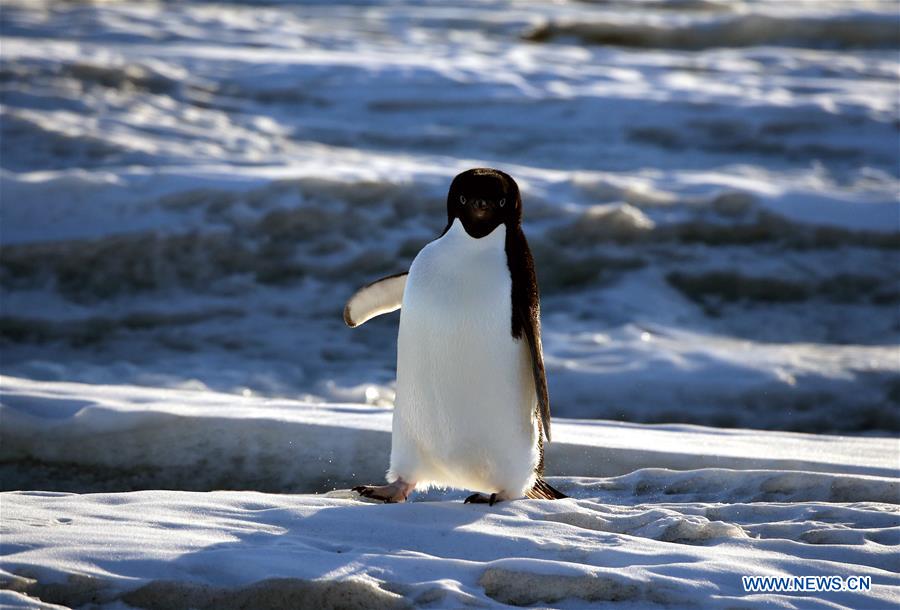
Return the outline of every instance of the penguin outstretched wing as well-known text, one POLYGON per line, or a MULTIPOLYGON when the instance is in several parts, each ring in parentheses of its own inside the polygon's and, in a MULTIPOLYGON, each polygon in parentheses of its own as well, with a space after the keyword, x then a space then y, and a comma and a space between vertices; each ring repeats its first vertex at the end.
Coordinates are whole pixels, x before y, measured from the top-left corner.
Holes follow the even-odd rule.
POLYGON ((532 370, 537 402, 536 414, 540 420, 543 434, 547 441, 551 441, 549 396, 543 357, 540 322, 540 301, 533 259, 522 229, 518 226, 517 230, 508 230, 506 248, 507 256, 512 282, 512 336, 517 339, 524 338, 527 342, 531 358, 532 370))
POLYGON ((351 327, 357 327, 374 317, 400 309, 407 278, 409 272, 404 272, 382 278, 361 288, 353 294, 346 304, 343 313, 343 318, 346 324, 351 327))

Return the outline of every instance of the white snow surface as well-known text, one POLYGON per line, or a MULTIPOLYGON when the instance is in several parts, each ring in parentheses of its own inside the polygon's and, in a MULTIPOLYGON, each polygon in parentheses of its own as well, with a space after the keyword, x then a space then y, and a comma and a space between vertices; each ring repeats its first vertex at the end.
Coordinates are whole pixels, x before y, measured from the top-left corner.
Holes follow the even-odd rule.
POLYGON ((0 485, 0 606, 30 608, 299 608, 458 607, 886 609, 900 603, 900 499, 898 489, 900 410, 900 166, 897 147, 900 28, 895 0, 512 0, 276 2, 67 2, 0 0, 0 485), (557 502, 516 500, 491 507, 461 504, 468 491, 433 489, 397 506, 360 502, 348 488, 382 481, 388 462, 397 330, 395 313, 348 330, 340 317, 344 302, 360 285, 400 270, 444 227, 446 189, 456 172, 482 165, 502 168, 518 180, 542 293, 544 346, 555 426, 546 463, 551 483, 572 497, 557 502), (871 591, 745 593, 740 576, 871 576, 871 591))
MULTIPOLYGON (((93 385, 1 377, 0 473, 7 489, 108 490, 163 488, 203 490, 212 489, 254 489, 270 491, 325 491, 383 479, 388 466, 392 409, 358 404, 313 403, 192 390, 93 385)), ((576 474, 592 477, 620 476, 645 467, 683 470, 692 468, 775 469, 894 477, 900 456, 897 438, 862 436, 839 437, 736 429, 718 429, 687 425, 644 425, 607 421, 554 419, 554 442, 547 447, 547 472, 551 475, 576 474)))
POLYGON ((407 268, 414 255, 444 227, 446 190, 455 172, 474 166, 499 166, 522 186, 525 222, 542 290, 546 357, 554 412, 560 416, 832 432, 900 430, 900 337, 898 101, 900 31, 895 0, 662 0, 589 2, 512 0, 297 2, 55 2, 3 0, 0 12, 0 183, 2 239, 0 321, 4 373, 35 379, 212 389, 269 396, 391 404, 393 397, 396 315, 350 332, 340 318, 344 302, 360 285, 407 268))
POLYGON ((437 490, 415 494, 405 506, 362 503, 346 488, 313 495, 305 492, 380 480, 388 460, 390 410, 363 405, 314 404, 198 391, 38 382, 3 377, 2 463, 26 458, 47 468, 76 466, 80 473, 121 471, 118 484, 139 483, 141 471, 192 479, 197 489, 281 486, 282 494, 241 491, 146 491, 82 494, 42 491, 4 492, 0 498, 2 603, 11 607, 88 607, 305 608, 500 607, 508 604, 568 608, 887 608, 900 594, 897 547, 900 542, 898 440, 591 421, 559 420, 547 460, 551 483, 572 497, 558 501, 515 500, 492 506, 462 504, 463 490, 437 490), (871 576, 872 590, 750 595, 742 590, 740 576, 871 576))
POLYGON ((362 502, 346 488, 361 481, 377 482, 388 465, 390 410, 364 405, 315 404, 209 392, 33 381, 4 377, 1 450, 5 481, 18 460, 23 468, 73 468, 82 473, 119 473, 118 488, 157 477, 193 478, 196 489, 278 487, 281 494, 252 491, 136 491, 123 493, 5 492, 0 496, 0 603, 7 607, 170 608, 446 608, 524 605, 559 608, 888 608, 900 595, 897 548, 900 543, 900 487, 897 438, 866 438, 560 419, 547 457, 551 483, 572 497, 557 501, 514 500, 491 506, 463 504, 464 490, 436 490, 414 494, 408 504, 381 505, 362 502), (740 576, 871 576, 872 590, 792 593, 747 593, 740 576))

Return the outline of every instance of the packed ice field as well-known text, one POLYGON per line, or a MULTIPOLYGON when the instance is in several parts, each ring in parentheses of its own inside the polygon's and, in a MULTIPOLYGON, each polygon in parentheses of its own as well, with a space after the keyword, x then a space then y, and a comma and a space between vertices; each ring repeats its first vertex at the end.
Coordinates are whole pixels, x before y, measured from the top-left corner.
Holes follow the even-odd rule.
POLYGON ((900 20, 894 0, 685 0, 382 2, 3 2, 0 15, 0 489, 0 606, 117 608, 368 607, 755 608, 888 608, 900 601, 900 442, 900 170, 898 97, 900 20), (491 508, 461 504, 463 490, 430 490, 397 507, 361 503, 347 488, 381 480, 388 461, 398 313, 349 330, 340 317, 345 300, 363 283, 406 269, 417 252, 444 229, 446 189, 455 173, 477 166, 497 167, 514 176, 523 191, 525 231, 534 253, 542 296, 543 337, 555 436, 546 456, 549 478, 570 500, 505 502, 491 508), (870 576, 871 590, 746 592, 740 576, 870 576))
POLYGON ((352 333, 341 323, 342 304, 358 285, 407 268, 415 253, 443 229, 448 181, 468 166, 497 166, 515 177, 524 191, 525 229, 536 258, 554 413, 561 416, 817 431, 897 430, 900 387, 898 300, 897 19, 894 3, 840 2, 666 2, 274 3, 3 3, 2 75, 3 316, 4 372, 23 378, 202 388, 275 396, 391 403, 397 316, 352 333), (615 25, 615 46, 604 44, 603 32, 615 25))
POLYGON ((2 379, 6 401, 0 445, 7 457, 29 456, 33 467, 25 473, 5 463, 0 478, 14 489, 53 489, 63 480, 85 493, 14 491, 0 495, 0 605, 31 608, 412 608, 508 607, 649 609, 756 608, 884 610, 900 597, 900 514, 896 439, 583 420, 557 419, 546 458, 551 483, 571 497, 561 500, 516 500, 489 506, 462 503, 468 491, 436 489, 415 493, 406 504, 365 504, 349 487, 379 481, 389 457, 391 409, 357 404, 311 403, 203 391, 2 379), (869 578, 869 590, 746 592, 741 577, 869 578))

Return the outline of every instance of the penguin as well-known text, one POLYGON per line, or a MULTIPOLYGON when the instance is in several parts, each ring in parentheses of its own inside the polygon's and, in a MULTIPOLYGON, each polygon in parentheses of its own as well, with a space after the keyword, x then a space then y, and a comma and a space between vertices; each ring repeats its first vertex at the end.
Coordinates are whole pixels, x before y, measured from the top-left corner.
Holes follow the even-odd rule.
POLYGON ((412 490, 435 486, 471 490, 465 503, 494 503, 515 498, 554 499, 567 497, 543 480, 543 447, 551 438, 549 398, 541 342, 539 292, 531 253, 521 226, 522 202, 518 186, 510 175, 492 168, 473 168, 454 177, 447 196, 447 226, 438 238, 426 245, 416 256, 407 272, 385 277, 359 289, 344 307, 344 322, 355 328, 373 317, 400 309, 396 393, 387 486, 364 485, 353 488, 362 496, 390 503, 405 501, 412 490))

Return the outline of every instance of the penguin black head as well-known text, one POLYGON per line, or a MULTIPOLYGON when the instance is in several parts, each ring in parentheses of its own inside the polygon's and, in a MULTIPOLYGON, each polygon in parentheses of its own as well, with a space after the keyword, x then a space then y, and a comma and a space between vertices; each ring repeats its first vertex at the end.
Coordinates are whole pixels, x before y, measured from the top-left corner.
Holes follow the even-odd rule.
POLYGON ((509 175, 499 170, 488 168, 475 168, 456 175, 450 186, 447 203, 448 221, 448 229, 456 217, 460 219, 464 228, 469 235, 475 238, 485 237, 501 224, 505 224, 509 229, 519 225, 521 221, 521 198, 517 184, 509 175))

